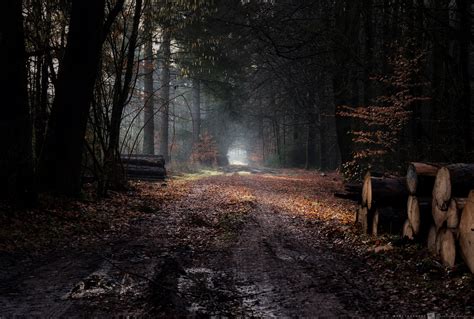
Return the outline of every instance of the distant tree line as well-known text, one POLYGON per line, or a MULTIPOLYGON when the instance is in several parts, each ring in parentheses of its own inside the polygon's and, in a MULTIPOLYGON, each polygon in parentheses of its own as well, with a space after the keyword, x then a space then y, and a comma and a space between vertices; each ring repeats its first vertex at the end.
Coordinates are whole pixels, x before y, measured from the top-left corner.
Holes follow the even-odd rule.
POLYGON ((98 193, 104 195, 108 189, 122 187, 125 182, 120 156, 123 151, 164 155, 167 160, 201 159, 203 149, 214 158, 201 161, 225 164, 225 156, 234 141, 246 146, 251 162, 266 165, 328 169, 342 168, 347 177, 355 177, 368 166, 397 170, 407 161, 421 160, 445 162, 472 161, 472 107, 473 62, 472 3, 468 0, 391 0, 251 1, 89 0, 6 0, 0 13, 1 90, 4 98, 0 129, 3 154, 0 158, 1 195, 22 203, 33 202, 38 192, 52 192, 69 196, 80 194, 85 176, 92 176, 97 183, 98 193))

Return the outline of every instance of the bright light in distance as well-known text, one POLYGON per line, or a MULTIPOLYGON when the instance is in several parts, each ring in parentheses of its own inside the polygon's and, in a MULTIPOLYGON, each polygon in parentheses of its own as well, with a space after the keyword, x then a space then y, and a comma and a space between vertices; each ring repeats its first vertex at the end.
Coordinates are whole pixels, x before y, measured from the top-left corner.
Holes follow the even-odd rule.
POLYGON ((230 148, 227 155, 229 162, 230 165, 242 165, 246 166, 248 165, 248 161, 247 152, 245 149, 239 148, 230 148))

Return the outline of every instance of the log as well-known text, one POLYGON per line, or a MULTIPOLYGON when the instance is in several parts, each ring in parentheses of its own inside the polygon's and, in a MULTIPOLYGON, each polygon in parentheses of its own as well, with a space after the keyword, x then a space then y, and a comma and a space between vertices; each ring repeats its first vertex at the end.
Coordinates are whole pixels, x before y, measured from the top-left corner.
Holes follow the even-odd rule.
POLYGON ((437 230, 439 230, 443 225, 447 219, 448 217, 447 210, 442 210, 437 204, 436 199, 433 198, 432 203, 432 214, 433 220, 437 230))
POLYGON ((440 209, 445 211, 448 209, 449 203, 452 197, 467 197, 471 189, 474 189, 474 164, 454 164, 446 166, 440 168, 437 173, 433 189, 433 198, 436 204, 440 209))
POLYGON ((402 233, 402 238, 406 238, 410 240, 413 240, 414 238, 414 233, 412 228, 408 219, 404 222, 402 233))
POLYGON ((362 186, 361 197, 361 202, 362 206, 367 206, 367 200, 370 196, 371 199, 372 195, 367 193, 370 191, 371 191, 371 187, 369 184, 371 177, 371 175, 369 171, 365 174, 362 186))
POLYGON ((405 210, 394 207, 386 206, 388 207, 379 207, 376 209, 369 211, 369 215, 370 227, 368 231, 373 235, 377 236, 382 233, 393 234, 400 234, 400 232, 403 228, 404 223, 406 219, 406 215, 405 210))
POLYGON ((429 230, 427 238, 427 247, 429 252, 434 255, 438 255, 438 252, 436 246, 437 230, 435 225, 432 225, 429 230))
POLYGON ((407 204, 407 212, 408 220, 412 228, 413 232, 415 235, 419 233, 420 229, 421 219, 420 213, 420 209, 417 197, 415 196, 409 196, 407 204))
POLYGON ((155 155, 121 155, 121 159, 124 166, 131 165, 144 166, 148 166, 165 167, 165 160, 163 156, 159 155, 153 156, 155 155))
POLYGON ((374 206, 380 207, 385 206, 401 207, 406 205, 408 193, 406 187, 405 177, 401 178, 395 177, 372 177, 369 172, 365 175, 362 191, 362 205, 367 206, 370 210, 374 206))
POLYGON ((446 215, 447 215, 446 221, 447 225, 448 228, 452 228, 454 229, 458 227, 459 225, 460 211, 458 210, 458 206, 456 201, 455 199, 451 199, 446 215))
POLYGON ((166 175, 166 169, 162 167, 141 166, 135 165, 129 165, 125 167, 125 171, 127 175, 128 178, 138 179, 151 180, 160 180, 165 179, 166 175))
POLYGON ((441 261, 444 266, 450 267, 454 267, 455 262, 456 252, 455 237, 453 233, 450 229, 444 228, 440 232, 437 236, 439 237, 439 254, 441 261))
POLYGON ((377 211, 375 211, 372 217, 372 221, 371 230, 373 236, 378 236, 379 226, 379 212, 377 211))
POLYGON ((359 202, 360 200, 360 193, 342 192, 338 192, 334 193, 334 196, 338 198, 347 199, 352 201, 359 202))
POLYGON ((441 166, 441 164, 423 163, 415 162, 411 162, 408 166, 406 178, 406 182, 408 191, 411 195, 425 196, 431 194, 437 172, 441 166))
POLYGON ((348 183, 344 185, 344 187, 345 191, 351 193, 356 193, 361 194, 362 190, 362 184, 356 183, 348 183))
POLYGON ((474 191, 471 191, 466 202, 465 201, 465 206, 462 212, 461 217, 459 224, 459 242, 461 255, 471 272, 474 273, 474 191))
POLYGON ((360 207, 358 215, 358 223, 359 223, 364 234, 367 234, 368 232, 368 211, 367 207, 360 207))

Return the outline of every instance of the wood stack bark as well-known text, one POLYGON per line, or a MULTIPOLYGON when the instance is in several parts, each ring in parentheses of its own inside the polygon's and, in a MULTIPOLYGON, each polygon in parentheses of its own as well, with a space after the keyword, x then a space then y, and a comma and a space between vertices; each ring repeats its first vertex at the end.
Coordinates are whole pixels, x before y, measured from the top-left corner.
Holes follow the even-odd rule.
POLYGON ((459 244, 461 255, 471 272, 474 273, 474 191, 471 191, 465 203, 460 220, 458 230, 459 228, 459 244))
POLYGON ((362 186, 360 205, 356 215, 356 222, 361 226, 363 233, 370 234, 377 236, 382 226, 389 232, 402 227, 400 217, 402 213, 398 208, 401 208, 401 203, 406 202, 407 193, 405 185, 405 178, 393 177, 394 176, 373 177, 369 171, 365 176, 362 186))
POLYGON ((406 186, 409 194, 407 202, 407 220, 403 229, 402 237, 412 240, 416 238, 424 240, 428 235, 432 221, 431 220, 431 195, 437 172, 442 164, 425 163, 413 162, 408 165, 406 180, 406 186))
POLYGON ((474 194, 469 194, 470 190, 474 188, 474 164, 453 164, 441 167, 437 173, 432 192, 432 214, 433 222, 428 239, 428 248, 434 255, 438 256, 443 264, 452 268, 455 264, 457 256, 462 256, 466 262, 471 271, 474 272, 474 237, 471 235, 474 234, 471 216, 474 208, 467 197, 471 195, 474 202, 474 194))
POLYGON ((163 156, 145 155, 121 155, 122 161, 124 169, 129 179, 152 180, 162 180, 166 178, 165 160, 163 156))

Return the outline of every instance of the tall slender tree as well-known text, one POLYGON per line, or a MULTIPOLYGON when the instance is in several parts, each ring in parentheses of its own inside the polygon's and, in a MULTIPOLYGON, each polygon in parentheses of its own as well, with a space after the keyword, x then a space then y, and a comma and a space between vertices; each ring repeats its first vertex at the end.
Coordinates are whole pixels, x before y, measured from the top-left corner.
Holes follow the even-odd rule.
POLYGON ((193 145, 197 145, 197 143, 199 143, 201 124, 201 88, 199 79, 195 78, 192 83, 193 97, 192 110, 193 132, 193 145))
POLYGON ((154 113, 155 115, 154 104, 154 70, 153 37, 153 12, 152 1, 148 1, 148 9, 145 17, 144 30, 146 41, 145 39, 144 58, 144 70, 145 74, 144 79, 144 97, 145 101, 144 108, 144 130, 143 149, 143 153, 153 155, 155 151, 154 149, 155 142, 154 140, 155 136, 154 113))
POLYGON ((170 81, 171 47, 171 34, 169 26, 165 26, 162 30, 161 57, 161 65, 160 69, 161 75, 160 99, 159 112, 160 115, 159 154, 163 156, 167 162, 169 159, 169 115, 170 81))

